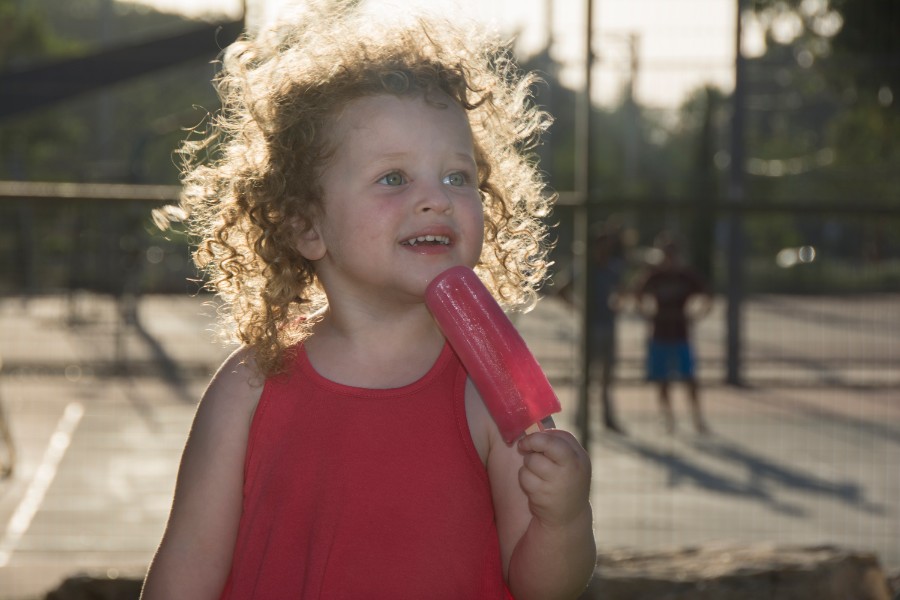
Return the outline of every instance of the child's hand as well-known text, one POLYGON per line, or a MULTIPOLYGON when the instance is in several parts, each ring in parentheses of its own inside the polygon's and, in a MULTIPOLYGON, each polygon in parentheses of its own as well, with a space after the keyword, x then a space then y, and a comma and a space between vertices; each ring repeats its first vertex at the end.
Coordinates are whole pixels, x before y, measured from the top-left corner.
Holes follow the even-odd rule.
POLYGON ((518 443, 519 451, 524 454, 524 464, 519 473, 519 482, 528 499, 531 512, 542 524, 550 528, 563 527, 572 523, 588 510, 591 475, 590 460, 586 452, 571 433, 561 430, 548 430, 524 436, 518 443))

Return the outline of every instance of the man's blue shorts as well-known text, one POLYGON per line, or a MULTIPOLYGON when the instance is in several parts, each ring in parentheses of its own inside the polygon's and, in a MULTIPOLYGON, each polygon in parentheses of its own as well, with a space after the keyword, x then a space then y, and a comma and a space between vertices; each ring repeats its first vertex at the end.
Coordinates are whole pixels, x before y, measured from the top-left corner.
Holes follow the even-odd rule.
POLYGON ((691 346, 687 341, 665 342, 650 340, 647 355, 647 378, 651 381, 662 381, 676 378, 687 379, 693 379, 695 370, 694 358, 691 346))

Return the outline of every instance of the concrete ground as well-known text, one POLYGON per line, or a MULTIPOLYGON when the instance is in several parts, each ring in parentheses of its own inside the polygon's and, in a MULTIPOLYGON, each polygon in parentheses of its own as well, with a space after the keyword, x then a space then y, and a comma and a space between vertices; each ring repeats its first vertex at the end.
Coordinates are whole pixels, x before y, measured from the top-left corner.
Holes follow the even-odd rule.
MULTIPOLYGON (((721 308, 696 326, 704 405, 713 434, 699 437, 691 429, 681 389, 674 389, 679 428, 667 435, 659 417, 653 389, 640 381, 644 325, 632 315, 621 320, 621 379, 614 396, 627 436, 612 435, 595 425, 589 448, 594 464, 593 498, 596 538, 602 552, 620 548, 661 549, 707 543, 829 544, 876 553, 886 570, 900 571, 900 311, 897 295, 854 299, 765 297, 753 299, 745 308, 745 389, 721 385, 724 366, 721 308)), ((213 309, 196 298, 148 297, 135 304, 137 322, 122 321, 116 303, 96 296, 78 295, 0 300, 0 403, 17 449, 15 472, 0 482, 0 600, 37 598, 68 576, 83 573, 108 577, 141 577, 160 537, 171 499, 178 458, 198 399, 209 376, 228 351, 211 335, 213 309)), ((565 408, 557 424, 573 427, 578 320, 568 306, 549 298, 517 323, 554 384, 565 408)), ((0 438, 0 464, 7 458, 0 438)))

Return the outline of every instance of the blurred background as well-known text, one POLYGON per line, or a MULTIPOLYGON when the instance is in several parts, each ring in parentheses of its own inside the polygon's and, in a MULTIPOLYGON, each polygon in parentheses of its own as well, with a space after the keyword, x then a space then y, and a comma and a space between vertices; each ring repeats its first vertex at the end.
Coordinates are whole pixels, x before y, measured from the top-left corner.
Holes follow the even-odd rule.
MULTIPOLYGON (((553 214, 555 268, 540 305, 517 321, 564 401, 563 423, 577 431, 594 458, 597 536, 601 551, 624 547, 651 549, 722 541, 836 545, 875 553, 887 573, 900 572, 900 229, 900 15, 895 0, 544 0, 375 2, 388 11, 419 4, 450 16, 474 17, 508 37, 522 67, 542 74, 535 98, 556 120, 538 155, 550 186, 560 199, 553 214), (621 233, 625 288, 654 259, 653 240, 664 229, 681 238, 684 257, 708 282, 715 297, 712 312, 694 325, 699 378, 713 437, 662 436, 653 388, 643 381, 646 323, 627 302, 619 314, 617 372, 612 392, 629 436, 611 436, 600 427, 587 329, 595 316, 588 287, 590 233, 613 222, 621 233)), ((139 578, 162 533, 184 436, 203 386, 228 349, 214 334, 215 300, 204 293, 184 235, 155 228, 149 212, 179 198, 176 146, 219 105, 210 82, 218 53, 244 30, 264 26, 287 2, 188 0, 0 0, 0 467, 8 471, 0 482, 0 599, 35 597, 81 571, 110 579, 139 578)))

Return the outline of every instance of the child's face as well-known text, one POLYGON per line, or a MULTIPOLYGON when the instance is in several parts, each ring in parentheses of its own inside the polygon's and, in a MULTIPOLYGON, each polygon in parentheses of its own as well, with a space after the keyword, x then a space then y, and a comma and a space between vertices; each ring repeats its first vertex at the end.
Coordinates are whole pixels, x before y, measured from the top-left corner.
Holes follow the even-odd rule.
POLYGON ((387 292, 421 297, 429 281, 446 268, 458 265, 474 266, 481 254, 484 222, 482 202, 477 187, 477 175, 471 130, 463 109, 448 97, 437 97, 444 107, 427 103, 421 95, 395 96, 386 94, 354 100, 339 114, 329 135, 336 151, 320 178, 324 194, 324 217, 315 225, 315 239, 303 254, 315 261, 317 274, 328 293, 363 293, 368 295, 387 292))

